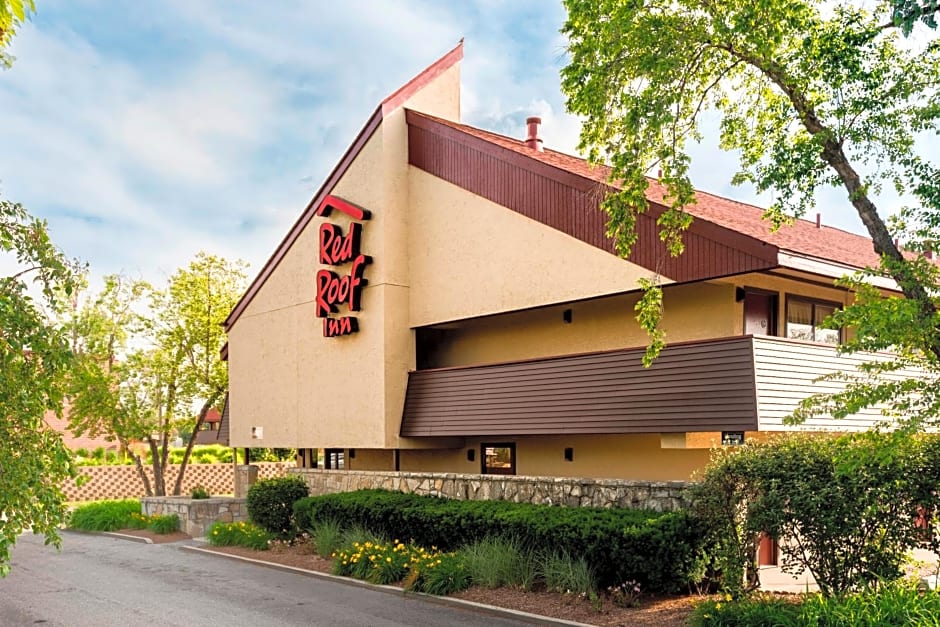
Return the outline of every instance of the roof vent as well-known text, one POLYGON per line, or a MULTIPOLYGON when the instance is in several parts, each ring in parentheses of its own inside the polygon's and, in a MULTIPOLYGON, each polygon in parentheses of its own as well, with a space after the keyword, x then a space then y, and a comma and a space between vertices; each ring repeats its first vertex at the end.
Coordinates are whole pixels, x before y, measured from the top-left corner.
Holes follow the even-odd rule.
POLYGON ((527 131, 527 137, 524 144, 529 148, 541 152, 543 151, 543 141, 539 136, 539 130, 541 123, 541 117, 530 117, 526 119, 527 131))
POLYGON ((817 229, 821 228, 821 213, 817 213, 816 216, 816 227, 817 229))

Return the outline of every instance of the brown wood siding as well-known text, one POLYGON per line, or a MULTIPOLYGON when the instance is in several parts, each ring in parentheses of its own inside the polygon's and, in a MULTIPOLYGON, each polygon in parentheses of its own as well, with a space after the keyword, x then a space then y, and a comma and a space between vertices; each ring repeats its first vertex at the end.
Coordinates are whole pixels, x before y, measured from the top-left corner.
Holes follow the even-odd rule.
POLYGON ((668 346, 650 369, 641 367, 642 348, 474 367, 419 371, 410 373, 401 432, 401 436, 477 436, 630 433, 658 433, 695 431, 754 430, 757 425, 752 345, 750 337, 668 346))
MULTIPOLYGON (((598 208, 608 188, 603 184, 551 166, 409 111, 409 163, 435 176, 605 251, 613 252, 613 242, 606 234, 606 214, 598 208)), ((637 217, 638 242, 628 259, 645 268, 656 270, 670 279, 682 282, 760 270, 776 266, 776 248, 697 218, 685 236, 686 250, 679 258, 670 257, 659 237, 655 222, 665 208, 652 203, 649 211, 637 217)))
POLYGON ((217 443, 228 446, 230 441, 230 423, 229 400, 229 395, 227 391, 225 398, 218 431, 216 432, 217 436, 217 443))

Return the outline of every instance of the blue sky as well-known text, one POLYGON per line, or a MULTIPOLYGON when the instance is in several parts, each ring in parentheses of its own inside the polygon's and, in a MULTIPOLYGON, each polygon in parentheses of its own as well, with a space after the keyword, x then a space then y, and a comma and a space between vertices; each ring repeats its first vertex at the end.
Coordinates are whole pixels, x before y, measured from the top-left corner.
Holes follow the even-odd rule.
MULTIPOLYGON (((37 0, 38 13, 21 31, 10 51, 18 58, 12 70, 0 72, 0 194, 48 220, 54 239, 69 255, 88 261, 94 276, 121 271, 159 282, 202 250, 250 262, 252 275, 263 265, 380 100, 465 38, 463 68, 463 122, 522 138, 527 115, 542 115, 545 146, 574 154, 579 124, 565 112, 558 74, 565 61, 561 3, 543 0, 436 2, 419 0, 271 1, 176 0, 120 2, 105 0, 37 0)), ((749 189, 729 186, 736 159, 718 151, 715 127, 703 145, 694 150, 694 182, 699 188, 747 201, 760 201, 749 189)), ((861 224, 838 194, 820 206, 824 223, 861 232, 861 224)))

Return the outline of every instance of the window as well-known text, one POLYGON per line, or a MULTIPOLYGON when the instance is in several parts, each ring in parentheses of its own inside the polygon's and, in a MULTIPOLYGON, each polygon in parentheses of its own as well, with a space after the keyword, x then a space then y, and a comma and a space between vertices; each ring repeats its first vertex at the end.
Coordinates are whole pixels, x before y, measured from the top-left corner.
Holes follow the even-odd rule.
POLYGON ((324 454, 324 469, 345 469, 345 457, 343 449, 325 449, 324 454))
POLYGON ((485 443, 481 445, 482 453, 482 474, 492 474, 515 475, 516 462, 515 447, 515 443, 503 443, 489 444, 485 443))
POLYGON ((787 297, 787 311, 786 334, 788 338, 836 345, 841 341, 841 329, 825 329, 820 326, 824 320, 840 308, 838 304, 829 302, 812 300, 793 297, 787 297))

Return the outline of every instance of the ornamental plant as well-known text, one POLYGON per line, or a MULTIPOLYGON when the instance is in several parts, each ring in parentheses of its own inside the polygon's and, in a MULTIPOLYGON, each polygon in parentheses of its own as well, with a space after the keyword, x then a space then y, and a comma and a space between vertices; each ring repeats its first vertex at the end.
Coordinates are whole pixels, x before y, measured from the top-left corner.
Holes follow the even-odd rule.
POLYGON ((917 546, 937 550, 938 540, 936 521, 940 505, 936 484, 940 462, 940 446, 937 435, 915 435, 902 431, 887 433, 868 432, 836 437, 803 434, 718 452, 692 493, 694 511, 707 527, 722 576, 722 589, 737 596, 751 588, 751 578, 742 579, 742 573, 754 574, 756 543, 761 532, 781 540, 782 569, 793 574, 808 568, 825 596, 835 596, 897 580, 902 574, 907 554, 917 546))
POLYGON ((309 494, 308 486, 301 477, 289 476, 257 481, 249 489, 247 496, 247 507, 250 519, 255 523, 270 533, 285 537, 292 536, 295 528, 293 516, 294 503, 309 494))
POLYGON ((209 544, 213 546, 240 546, 256 550, 267 550, 275 536, 256 525, 249 522, 235 522, 231 523, 214 523, 207 532, 206 537, 209 544))

